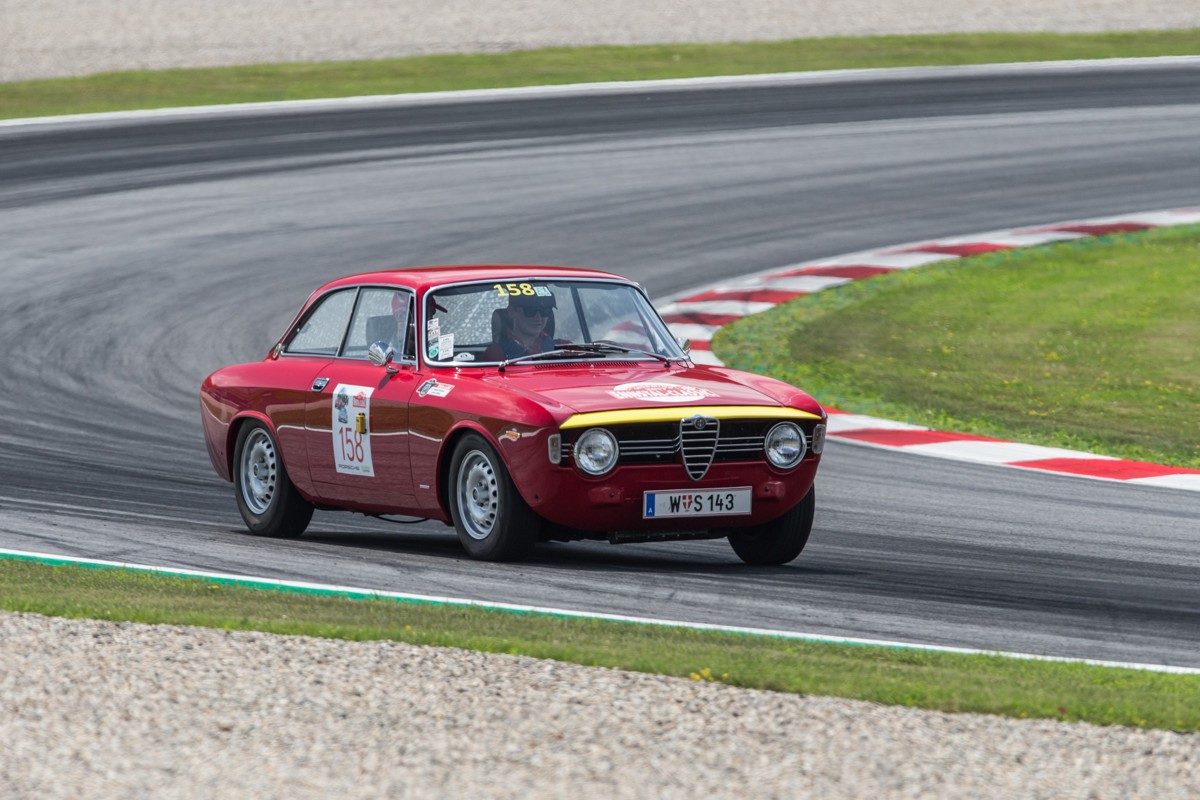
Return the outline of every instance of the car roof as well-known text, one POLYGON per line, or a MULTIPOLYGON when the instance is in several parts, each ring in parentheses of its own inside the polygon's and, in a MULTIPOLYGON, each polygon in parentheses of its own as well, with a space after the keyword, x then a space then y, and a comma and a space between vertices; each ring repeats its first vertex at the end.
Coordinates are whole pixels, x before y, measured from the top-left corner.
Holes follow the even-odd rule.
POLYGON ((572 267, 537 265, 447 265, 410 267, 361 273, 343 277, 328 283, 320 288, 315 295, 337 287, 364 284, 400 285, 413 288, 419 293, 442 285, 479 280, 505 281, 535 277, 552 278, 581 278, 617 280, 630 283, 634 283, 616 274, 599 270, 572 267))

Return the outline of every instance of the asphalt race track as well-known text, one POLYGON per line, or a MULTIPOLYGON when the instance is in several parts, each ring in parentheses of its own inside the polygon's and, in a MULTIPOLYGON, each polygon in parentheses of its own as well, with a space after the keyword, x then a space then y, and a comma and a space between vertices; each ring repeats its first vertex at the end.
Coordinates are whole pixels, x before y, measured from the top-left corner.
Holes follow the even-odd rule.
POLYGON ((229 485, 214 477, 200 437, 197 387, 216 366, 263 356, 310 290, 333 276, 391 265, 480 262, 564 263, 608 268, 633 276, 659 297, 734 275, 898 242, 1200 203, 1200 60, 1143 66, 952 71, 716 88, 536 95, 502 99, 150 118, 91 125, 0 126, 0 445, 0 547, 426 594, 838 635, 1115 660, 1200 667, 1200 508, 1196 494, 970 465, 831 442, 818 481, 818 522, 801 559, 784 568, 745 568, 723 541, 646 545, 542 545, 528 564, 503 565, 466 561, 451 529, 438 525, 395 526, 345 514, 319 514, 299 541, 260 540, 244 534, 229 485))

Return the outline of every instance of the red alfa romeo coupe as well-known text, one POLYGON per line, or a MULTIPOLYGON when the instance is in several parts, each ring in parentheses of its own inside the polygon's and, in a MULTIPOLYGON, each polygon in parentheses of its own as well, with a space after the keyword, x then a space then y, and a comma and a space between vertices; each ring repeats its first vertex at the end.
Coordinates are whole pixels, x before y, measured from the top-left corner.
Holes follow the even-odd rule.
POLYGON ((202 382, 201 413, 208 453, 219 476, 233 483, 237 505, 251 534, 293 538, 303 533, 315 508, 428 518, 452 525, 469 555, 493 561, 520 558, 538 541, 596 539, 618 543, 727 537, 737 556, 753 565, 783 564, 798 556, 809 538, 814 516, 814 482, 826 431, 826 413, 810 396, 790 385, 758 375, 691 363, 686 342, 675 340, 639 285, 608 272, 560 267, 460 266, 381 271, 336 279, 314 292, 264 360, 220 369, 202 382))

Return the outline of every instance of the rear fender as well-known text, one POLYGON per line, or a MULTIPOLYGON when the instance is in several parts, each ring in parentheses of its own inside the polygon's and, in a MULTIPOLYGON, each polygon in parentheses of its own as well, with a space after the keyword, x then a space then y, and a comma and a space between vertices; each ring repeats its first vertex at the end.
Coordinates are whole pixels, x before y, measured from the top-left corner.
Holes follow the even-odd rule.
MULTIPOLYGON (((239 432, 245 425, 252 421, 263 422, 277 443, 279 438, 270 418, 260 412, 252 411, 245 411, 235 416, 228 428, 225 447, 226 453, 226 469, 231 481, 233 474, 233 461, 235 457, 234 450, 239 432)), ((280 460, 284 462, 284 455, 281 448, 279 455, 280 460)), ((286 461, 284 467, 286 471, 286 461)))

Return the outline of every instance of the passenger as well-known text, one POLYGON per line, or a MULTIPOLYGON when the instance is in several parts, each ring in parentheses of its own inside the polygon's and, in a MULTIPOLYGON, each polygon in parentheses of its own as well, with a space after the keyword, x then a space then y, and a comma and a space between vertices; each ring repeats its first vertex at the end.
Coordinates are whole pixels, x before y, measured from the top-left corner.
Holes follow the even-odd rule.
POLYGON ((553 310, 556 306, 556 299, 551 295, 515 295, 510 295, 508 307, 493 312, 493 342, 483 354, 483 361, 499 361, 554 350, 556 345, 553 335, 553 310))

